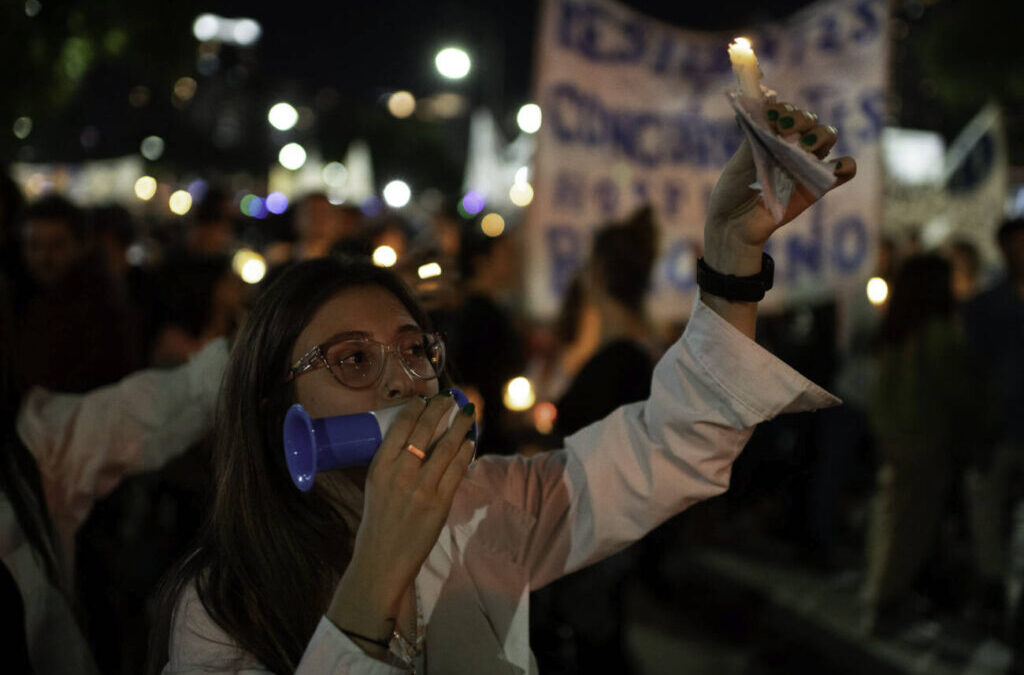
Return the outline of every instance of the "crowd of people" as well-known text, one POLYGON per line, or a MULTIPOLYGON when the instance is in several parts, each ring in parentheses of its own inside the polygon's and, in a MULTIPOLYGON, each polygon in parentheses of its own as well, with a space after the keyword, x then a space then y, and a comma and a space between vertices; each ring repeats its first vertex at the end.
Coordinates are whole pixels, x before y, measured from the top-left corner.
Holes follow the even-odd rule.
MULTIPOLYGON (((390 311, 423 332, 431 325, 445 337, 447 366, 440 387, 455 385, 467 392, 481 430, 475 453, 502 458, 476 471, 493 492, 512 489, 494 467, 540 466, 546 453, 569 442, 601 446, 586 429, 600 420, 606 436, 641 433, 615 410, 672 392, 655 366, 671 347, 642 309, 658 248, 656 216, 648 207, 599 228, 554 325, 530 325, 515 297, 519 268, 517 232, 486 237, 476 221, 443 210, 413 224, 390 212, 375 217, 309 193, 277 221, 240 220, 230 192, 211 188, 182 227, 144 223, 120 206, 83 209, 54 194, 26 203, 17 185, 4 176, 0 196, 0 329, 4 448, 0 485, 48 579, 45 606, 61 606, 60 621, 46 629, 24 593, 22 541, 4 543, 3 613, 19 617, 26 629, 83 634, 62 653, 41 654, 24 634, 6 651, 17 672, 58 672, 69 663, 93 663, 100 673, 141 672, 151 643, 163 644, 155 666, 187 671, 198 654, 285 670, 297 667, 324 613, 339 626, 354 620, 331 601, 354 593, 323 560, 358 561, 359 495, 345 480, 383 492, 372 473, 329 483, 338 495, 334 511, 313 511, 286 482, 254 471, 274 471, 271 440, 286 402, 272 370, 331 337, 336 326, 320 326, 321 309, 341 297, 349 313, 390 311), (558 414, 547 427, 503 404, 506 382, 525 373, 558 414), (241 280, 231 256, 243 246, 261 251, 270 268, 259 288, 241 280), (209 436, 219 383, 202 382, 224 371, 230 341, 235 343, 217 423, 246 431, 230 441, 209 436), (369 257, 384 244, 400 258, 394 274, 375 271, 369 257), (254 470, 233 459, 245 446, 269 453, 254 470), (440 278, 418 279, 415 268, 429 259, 446 270, 440 278), (190 625, 206 640, 188 655, 180 651, 190 625), (132 420, 118 419, 121 396, 140 405, 132 420), (241 651, 209 652, 226 632, 241 651), (285 561, 290 556, 307 564, 301 580, 285 561), (263 537, 279 540, 272 550, 253 545, 263 537), (206 610, 199 616, 188 606, 198 597, 206 610), (323 537, 331 526, 349 536, 323 537), (159 587, 171 572, 173 592, 159 587)), ((1019 596, 1024 579, 1024 534, 1010 530, 1024 508, 1024 424, 1024 220, 1007 220, 998 232, 1003 272, 986 278, 975 247, 961 240, 930 252, 910 251, 903 241, 882 241, 878 269, 892 291, 886 304, 874 308, 861 295, 760 319, 760 339, 846 401, 816 416, 791 416, 763 424, 735 468, 733 496, 719 517, 732 522, 703 542, 749 549, 745 526, 797 545, 795 564, 862 568, 866 632, 890 637, 940 610, 959 612, 1011 644, 1024 645, 1024 617, 1019 596), (966 541, 967 559, 958 558, 949 540, 966 541)), ((533 592, 530 640, 542 673, 567 673, 611 667, 629 673, 630 660, 622 632, 621 592, 627 577, 660 584, 664 549, 696 536, 668 523, 637 547, 614 551, 675 513, 673 507, 621 541, 571 542, 587 550, 523 552, 542 589, 533 592), (613 555, 565 577, 598 551, 613 555), (555 572, 558 554, 580 557, 555 572)), ((402 595, 395 634, 415 638, 429 591, 418 578, 413 599, 402 595)), ((367 654, 378 648, 376 628, 347 623, 345 633, 367 654)), ((445 634, 443 612, 465 609, 439 604, 436 639, 456 649, 474 637, 445 634)), ((387 395, 437 394, 435 380, 424 378, 387 395)), ((296 376, 297 397, 316 407, 318 394, 296 376)), ((374 340, 392 332, 391 319, 372 318, 374 340)), ((487 607, 489 618, 512 622, 511 607, 487 607)), ((449 462, 460 461, 463 445, 451 442, 449 462)), ((409 639, 410 665, 423 658, 409 639)), ((441 415, 439 402, 416 413, 441 415)))

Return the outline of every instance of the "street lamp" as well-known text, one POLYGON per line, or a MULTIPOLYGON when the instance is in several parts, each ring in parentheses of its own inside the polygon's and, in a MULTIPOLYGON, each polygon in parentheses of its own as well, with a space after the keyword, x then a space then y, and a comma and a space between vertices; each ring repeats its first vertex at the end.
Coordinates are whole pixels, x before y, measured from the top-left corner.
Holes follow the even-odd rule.
POLYGON ((438 71, 443 77, 454 80, 460 80, 467 76, 471 68, 471 61, 469 56, 464 50, 454 47, 447 47, 438 52, 435 58, 435 65, 438 71))

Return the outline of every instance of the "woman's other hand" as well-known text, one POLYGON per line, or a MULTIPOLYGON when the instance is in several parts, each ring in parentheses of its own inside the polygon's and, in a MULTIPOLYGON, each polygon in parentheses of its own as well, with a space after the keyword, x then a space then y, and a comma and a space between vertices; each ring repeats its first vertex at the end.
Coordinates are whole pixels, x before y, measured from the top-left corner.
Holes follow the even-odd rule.
MULTIPOLYGON (((782 221, 777 223, 765 206, 759 192, 749 187, 758 179, 749 141, 744 140, 721 174, 711 196, 705 226, 704 259, 712 269, 722 274, 749 276, 760 273, 764 245, 775 231, 795 218, 818 200, 801 185, 797 185, 782 221)), ((823 159, 838 139, 835 128, 819 123, 817 116, 786 103, 767 105, 768 122, 778 134, 796 138, 800 147, 823 159)), ((756 320, 756 303, 731 302, 702 292, 704 302, 745 334, 753 339, 756 320)), ((856 173, 856 163, 850 156, 836 160, 835 172, 837 179, 831 190, 852 179, 856 173)))
MULTIPOLYGON (((812 205, 817 200, 799 183, 791 198, 783 220, 777 224, 764 204, 759 192, 748 187, 758 180, 749 141, 745 140, 723 170, 711 196, 705 227, 705 259, 712 268, 720 273, 747 276, 759 273, 764 244, 773 233, 812 205)), ((799 138, 799 147, 823 159, 837 141, 836 129, 818 122, 817 116, 786 103, 767 105, 769 123, 779 135, 799 138)), ((837 180, 832 189, 850 180, 856 173, 856 163, 850 156, 837 159, 836 172, 837 180)))

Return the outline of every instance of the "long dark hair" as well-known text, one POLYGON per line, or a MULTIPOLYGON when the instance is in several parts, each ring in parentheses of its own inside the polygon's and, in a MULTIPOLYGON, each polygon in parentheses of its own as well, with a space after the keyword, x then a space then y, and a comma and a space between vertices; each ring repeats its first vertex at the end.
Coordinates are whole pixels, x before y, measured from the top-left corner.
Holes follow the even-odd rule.
POLYGON ((918 335, 931 320, 948 318, 953 313, 954 301, 951 285, 951 271, 949 263, 941 257, 933 254, 908 257, 900 268, 893 283, 891 298, 881 328, 881 341, 883 345, 895 346, 911 336, 918 335))
POLYGON ((287 408, 295 401, 294 386, 283 384, 295 340, 320 307, 339 292, 352 287, 378 286, 393 294, 424 329, 429 330, 429 320, 403 282, 394 274, 371 265, 324 258, 297 264, 281 273, 257 300, 232 349, 218 406, 213 464, 215 494, 209 518, 199 536, 198 549, 173 574, 163 590, 163 609, 154 630, 149 658, 150 672, 158 672, 166 660, 173 608, 182 590, 193 581, 207 614, 246 651, 273 672, 293 672, 350 557, 353 535, 340 513, 318 487, 305 494, 294 488, 285 465, 281 431, 287 408))

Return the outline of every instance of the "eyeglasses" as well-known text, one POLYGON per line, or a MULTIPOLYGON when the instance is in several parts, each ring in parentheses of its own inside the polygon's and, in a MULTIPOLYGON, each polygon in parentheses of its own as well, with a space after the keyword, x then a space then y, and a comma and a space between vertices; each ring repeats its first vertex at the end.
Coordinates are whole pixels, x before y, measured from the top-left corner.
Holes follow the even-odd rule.
POLYGON ((383 374, 389 353, 395 355, 404 370, 411 378, 429 380, 438 378, 444 369, 446 352, 444 342, 438 333, 408 332, 389 345, 367 338, 342 338, 315 346, 295 363, 289 370, 286 381, 291 381, 302 374, 326 367, 340 384, 355 389, 367 388, 377 383, 383 374))

